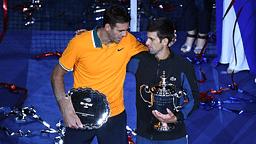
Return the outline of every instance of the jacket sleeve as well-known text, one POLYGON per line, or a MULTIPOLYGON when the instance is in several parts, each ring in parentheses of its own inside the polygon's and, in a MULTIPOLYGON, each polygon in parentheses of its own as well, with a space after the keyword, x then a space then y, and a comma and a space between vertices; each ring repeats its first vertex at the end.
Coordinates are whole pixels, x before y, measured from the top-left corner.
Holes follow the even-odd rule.
POLYGON ((126 71, 131 73, 135 75, 136 72, 139 66, 139 60, 140 62, 139 57, 140 54, 136 54, 138 55, 133 56, 128 63, 126 69, 126 71))
POLYGON ((190 62, 185 72, 183 73, 181 73, 181 83, 183 90, 185 90, 187 92, 188 100, 189 98, 187 105, 186 103, 181 111, 183 114, 185 119, 192 114, 195 110, 199 108, 200 100, 201 99, 198 87, 197 79, 196 77, 194 68, 192 64, 190 62))

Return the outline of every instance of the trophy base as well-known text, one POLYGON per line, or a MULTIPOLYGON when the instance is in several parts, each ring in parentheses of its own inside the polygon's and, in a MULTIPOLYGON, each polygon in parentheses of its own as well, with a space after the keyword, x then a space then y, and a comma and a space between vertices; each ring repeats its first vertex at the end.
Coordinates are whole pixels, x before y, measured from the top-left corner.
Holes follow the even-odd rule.
POLYGON ((154 125, 154 129, 157 131, 162 132, 168 132, 174 130, 175 128, 174 124, 170 124, 164 123, 159 122, 159 123, 154 125))

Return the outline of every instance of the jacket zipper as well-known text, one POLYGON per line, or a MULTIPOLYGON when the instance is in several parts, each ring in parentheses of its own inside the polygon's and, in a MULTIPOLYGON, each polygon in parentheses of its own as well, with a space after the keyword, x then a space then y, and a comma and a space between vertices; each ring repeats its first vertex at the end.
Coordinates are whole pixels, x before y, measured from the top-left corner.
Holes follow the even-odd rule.
POLYGON ((162 61, 158 61, 157 72, 157 77, 159 74, 160 62, 162 61))
MULTIPOLYGON (((153 140, 153 132, 152 130, 151 133, 151 140, 153 140)), ((153 116, 151 119, 151 123, 150 121, 152 127, 153 123, 153 116)), ((151 129, 153 130, 153 128, 151 129)))
MULTIPOLYGON (((159 74, 159 72, 161 61, 158 61, 157 70, 157 77, 159 74)), ((151 119, 151 125, 153 125, 153 116, 151 119)), ((151 140, 153 140, 153 131, 151 134, 151 140)), ((153 128, 152 127, 152 129, 153 129, 153 128)))

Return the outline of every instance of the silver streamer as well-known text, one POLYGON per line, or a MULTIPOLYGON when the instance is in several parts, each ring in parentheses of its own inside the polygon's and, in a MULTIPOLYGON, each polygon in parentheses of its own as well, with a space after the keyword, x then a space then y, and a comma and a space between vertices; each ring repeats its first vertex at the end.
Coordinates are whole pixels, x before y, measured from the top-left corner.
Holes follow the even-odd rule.
MULTIPOLYGON (((59 120, 56 125, 56 129, 53 128, 45 121, 39 116, 36 113, 36 111, 32 105, 29 109, 29 107, 25 107, 17 109, 11 110, 11 108, 7 107, 2 107, 0 108, 0 112, 1 120, 11 115, 15 115, 15 123, 27 123, 29 119, 29 117, 32 117, 33 119, 38 121, 48 128, 48 129, 40 131, 40 135, 43 137, 46 137, 50 135, 48 134, 59 134, 53 140, 55 144, 63 144, 63 136, 64 138, 66 128, 65 127, 62 121, 63 120, 59 120)), ((26 132, 21 131, 23 130, 18 130, 18 132, 11 132, 8 128, 0 126, 0 130, 3 130, 6 134, 8 136, 24 136, 28 137, 31 136, 36 136, 35 134, 31 134, 33 133, 29 130, 26 132)))
POLYGON ((212 100, 208 100, 205 102, 200 102, 200 107, 206 110, 210 110, 216 107, 217 107, 221 110, 227 111, 229 112, 236 113, 240 115, 245 114, 256 113, 256 111, 246 111, 242 109, 240 110, 235 110, 226 108, 221 105, 226 104, 241 104, 252 103, 256 103, 256 101, 252 100, 249 100, 245 98, 239 97, 229 97, 229 99, 221 101, 220 100, 216 101, 212 100))

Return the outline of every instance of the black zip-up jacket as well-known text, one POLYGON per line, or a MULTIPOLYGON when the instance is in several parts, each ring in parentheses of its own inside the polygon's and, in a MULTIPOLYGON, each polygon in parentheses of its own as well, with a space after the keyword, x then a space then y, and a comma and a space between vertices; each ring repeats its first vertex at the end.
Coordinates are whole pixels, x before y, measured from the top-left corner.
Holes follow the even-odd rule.
MULTIPOLYGON (((171 140, 178 139, 185 136, 186 132, 184 120, 195 110, 199 107, 200 99, 200 94, 198 89, 197 80, 194 69, 193 64, 179 55, 171 51, 170 55, 167 59, 159 61, 153 55, 148 52, 142 52, 134 56, 130 61, 127 67, 127 71, 133 73, 136 79, 136 97, 137 119, 137 134, 141 136, 149 139, 158 140, 171 140), (177 89, 181 90, 185 90, 189 98, 189 102, 178 112, 175 114, 178 119, 179 123, 175 125, 175 129, 169 132, 160 132, 153 130, 152 123, 158 122, 152 113, 152 109, 148 106, 149 104, 143 101, 140 94, 140 87, 144 84, 150 87, 158 86, 160 81, 162 80, 160 77, 163 73, 164 70, 167 77, 166 81, 175 85, 177 89), (169 77, 175 77, 177 81, 170 81, 169 77)), ((141 93, 145 99, 150 101, 151 94, 144 92, 144 88, 141 93)))

